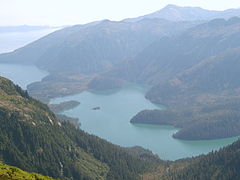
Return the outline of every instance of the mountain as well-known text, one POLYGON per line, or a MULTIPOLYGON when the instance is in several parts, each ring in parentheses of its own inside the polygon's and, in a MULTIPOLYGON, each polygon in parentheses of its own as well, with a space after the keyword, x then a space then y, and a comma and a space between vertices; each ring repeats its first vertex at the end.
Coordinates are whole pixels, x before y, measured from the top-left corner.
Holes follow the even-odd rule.
POLYGON ((169 102, 169 104, 172 102, 187 96, 189 97, 192 96, 191 101, 193 101, 195 96, 212 94, 217 95, 238 95, 239 91, 240 84, 238 79, 239 73, 240 64, 239 60, 240 56, 240 47, 235 49, 227 50, 223 52, 218 55, 210 57, 190 68, 178 74, 178 75, 166 82, 158 85, 154 87, 149 91, 147 95, 150 99, 155 97, 159 97, 154 100, 161 102, 169 102))
POLYGON ((190 27, 194 26, 196 23, 181 22, 177 24, 166 20, 155 19, 151 20, 146 19, 135 23, 121 22, 114 22, 106 20, 90 24, 73 26, 53 33, 41 39, 30 44, 11 53, 1 54, 0 59, 1 62, 13 62, 29 64, 33 64, 51 73, 59 73, 57 72, 92 74, 108 70, 119 63, 127 59, 131 59, 133 57, 154 41, 159 38, 167 35, 171 35, 179 33, 190 27))
MULTIPOLYGON (((165 37, 157 40, 138 54, 130 61, 126 61, 117 67, 107 73, 107 75, 141 83, 146 83, 155 85, 171 79, 181 72, 190 68, 208 58, 219 55, 228 50, 240 47, 239 35, 240 19, 235 17, 228 20, 220 19, 216 19, 209 22, 198 25, 182 33, 182 34, 170 37, 165 37)), ((158 103, 166 103, 162 102, 158 101, 158 103)), ((164 90, 169 91, 166 89, 162 89, 164 90)))
MULTIPOLYGON (((173 59, 173 62, 171 70, 175 71, 173 75, 169 79, 164 82, 160 83, 154 87, 148 92, 147 97, 157 102, 161 102, 165 103, 167 101, 171 104, 169 97, 177 101, 177 97, 202 93, 222 93, 226 91, 230 92, 238 89, 240 84, 236 77, 238 76, 239 58, 239 50, 240 46, 239 39, 240 30, 236 30, 240 28, 240 18, 233 18, 227 21, 221 20, 216 21, 216 20, 204 25, 198 26, 198 29, 192 29, 188 34, 189 40, 185 39, 185 44, 184 48, 187 48, 188 43, 190 46, 186 49, 181 51, 177 59, 173 59), (180 67, 184 67, 179 70, 177 69, 180 67)), ((171 63, 168 67, 171 67, 171 63)))
POLYGON ((191 29, 180 36, 166 41, 159 41, 147 51, 137 59, 132 67, 134 70, 134 76, 128 75, 139 82, 144 82, 157 83, 147 92, 146 97, 153 102, 166 105, 169 109, 162 111, 143 111, 137 114, 131 121, 134 123, 143 123, 168 125, 172 125, 181 128, 173 137, 188 140, 211 139, 231 137, 240 135, 239 126, 239 92, 240 84, 238 79, 240 64, 240 49, 239 36, 240 18, 232 18, 227 21, 222 19, 214 20, 191 29))
POLYGON ((158 11, 142 16, 136 18, 132 18, 126 19, 123 21, 130 22, 135 22, 144 19, 155 19, 153 18, 161 19, 165 19, 171 21, 195 21, 210 20, 218 18, 223 18, 228 19, 236 16, 240 16, 240 9, 229 9, 224 11, 206 10, 199 7, 182 7, 170 4, 163 8, 158 11))
POLYGON ((7 79, 1 77, 0 80, 0 142, 0 156, 1 162, 17 167, 30 172, 35 172, 55 178, 68 179, 85 179, 83 180, 94 179, 137 179, 138 175, 152 168, 159 161, 155 156, 150 153, 145 154, 145 156, 131 154, 127 149, 119 147, 97 137, 88 134, 68 122, 59 121, 47 106, 32 98, 27 93, 7 79))

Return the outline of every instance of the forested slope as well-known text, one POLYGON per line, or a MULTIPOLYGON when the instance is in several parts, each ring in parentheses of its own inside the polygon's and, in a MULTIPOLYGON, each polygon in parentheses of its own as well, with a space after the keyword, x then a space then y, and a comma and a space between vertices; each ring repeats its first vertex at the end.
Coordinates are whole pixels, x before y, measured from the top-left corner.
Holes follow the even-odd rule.
POLYGON ((40 102, 29 97, 28 93, 4 78, 0 78, 0 143, 0 158, 4 163, 18 167, 31 172, 36 172, 53 177, 59 178, 88 179, 137 179, 140 173, 155 165, 159 160, 155 159, 131 155, 123 148, 111 144, 97 137, 89 135, 73 125, 66 122, 60 122, 51 111, 49 111, 48 107, 40 102))

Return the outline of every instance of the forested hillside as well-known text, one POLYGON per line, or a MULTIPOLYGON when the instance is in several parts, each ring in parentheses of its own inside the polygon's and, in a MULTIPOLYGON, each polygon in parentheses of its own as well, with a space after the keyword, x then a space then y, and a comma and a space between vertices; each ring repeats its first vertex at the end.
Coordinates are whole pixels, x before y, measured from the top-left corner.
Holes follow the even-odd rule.
POLYGON ((178 160, 173 162, 169 162, 164 166, 160 165, 154 172, 142 174, 142 180, 184 180, 188 179, 195 180, 204 180, 208 179, 217 180, 238 180, 240 177, 240 161, 239 157, 240 149, 240 140, 231 145, 224 148, 218 151, 212 152, 207 155, 202 155, 197 157, 185 159, 178 160))
POLYGON ((109 143, 97 137, 89 135, 73 125, 66 122, 60 122, 51 111, 49 111, 48 107, 40 102, 29 97, 28 93, 17 86, 13 85, 10 81, 4 78, 0 78, 0 140, 0 158, 4 163, 18 167, 31 172, 36 172, 53 177, 59 178, 88 179, 137 179, 139 174, 147 170, 160 161, 150 157, 143 157, 130 155, 127 150, 109 143))

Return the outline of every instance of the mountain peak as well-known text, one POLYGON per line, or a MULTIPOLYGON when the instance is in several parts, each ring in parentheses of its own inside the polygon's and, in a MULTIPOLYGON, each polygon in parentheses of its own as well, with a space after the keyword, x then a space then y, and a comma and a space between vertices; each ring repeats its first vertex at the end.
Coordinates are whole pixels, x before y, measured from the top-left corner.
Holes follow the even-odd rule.
POLYGON ((197 9, 206 10, 200 7, 185 6, 180 6, 172 4, 168 4, 168 5, 158 11, 168 10, 175 9, 175 10, 186 9, 197 9))
POLYGON ((168 4, 168 5, 163 8, 164 9, 175 8, 179 8, 181 7, 173 4, 168 4))

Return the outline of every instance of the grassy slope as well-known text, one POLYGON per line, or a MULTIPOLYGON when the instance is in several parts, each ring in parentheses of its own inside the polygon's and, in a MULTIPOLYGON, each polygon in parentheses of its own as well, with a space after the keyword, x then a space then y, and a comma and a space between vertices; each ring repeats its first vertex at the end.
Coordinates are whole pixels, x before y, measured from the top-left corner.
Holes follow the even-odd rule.
POLYGON ((0 179, 3 180, 53 180, 53 178, 40 175, 41 174, 31 173, 27 172, 15 167, 6 165, 1 163, 0 164, 0 179))

